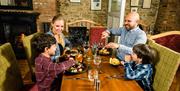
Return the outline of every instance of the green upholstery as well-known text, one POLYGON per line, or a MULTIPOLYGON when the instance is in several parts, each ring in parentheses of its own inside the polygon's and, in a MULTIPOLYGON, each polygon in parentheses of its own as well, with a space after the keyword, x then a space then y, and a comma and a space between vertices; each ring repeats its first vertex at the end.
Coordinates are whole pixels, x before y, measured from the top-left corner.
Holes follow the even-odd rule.
POLYGON ((31 46, 31 40, 33 37, 34 36, 39 34, 41 32, 37 32, 37 33, 32 34, 28 36, 25 36, 23 39, 23 45, 25 49, 26 56, 28 63, 32 78, 32 81, 35 81, 34 65, 35 65, 34 62, 35 57, 36 53, 36 52, 31 46))
POLYGON ((180 63, 180 53, 174 51, 168 48, 156 43, 152 40, 149 39, 148 41, 148 45, 149 45, 157 50, 159 55, 159 59, 157 63, 156 65, 155 63, 155 67, 156 71, 154 77, 153 87, 154 91, 169 91, 169 90, 174 78, 180 63))
POLYGON ((23 82, 20 71, 17 60, 16 59, 14 52, 10 43, 6 43, 0 46, 0 91, 21 91, 20 89, 24 88, 23 87, 23 82))

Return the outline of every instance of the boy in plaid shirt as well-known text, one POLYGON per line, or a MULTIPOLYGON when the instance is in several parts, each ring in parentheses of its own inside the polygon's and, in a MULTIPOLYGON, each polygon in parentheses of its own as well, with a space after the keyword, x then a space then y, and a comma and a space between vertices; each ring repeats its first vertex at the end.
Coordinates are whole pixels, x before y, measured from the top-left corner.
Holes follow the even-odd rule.
MULTIPOLYGON (((68 60, 58 63, 53 63, 52 59, 51 61, 51 55, 52 57, 55 53, 56 47, 56 39, 51 35, 42 33, 34 37, 32 43, 33 45, 40 54, 36 57, 35 62, 35 72, 38 89, 38 91, 58 91, 53 88, 52 84, 54 80, 54 79, 58 77, 58 74, 62 73, 64 71, 76 63, 75 62, 72 58, 69 58, 68 60)), ((59 88, 58 90, 60 91, 59 88)))

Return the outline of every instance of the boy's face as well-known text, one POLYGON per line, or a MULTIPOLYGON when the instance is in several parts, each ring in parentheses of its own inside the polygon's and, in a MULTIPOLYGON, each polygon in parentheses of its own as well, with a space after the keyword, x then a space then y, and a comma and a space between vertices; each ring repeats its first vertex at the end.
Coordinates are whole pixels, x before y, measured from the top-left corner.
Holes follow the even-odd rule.
POLYGON ((51 45, 52 46, 48 49, 48 53, 50 56, 55 55, 56 48, 56 44, 55 44, 51 45))

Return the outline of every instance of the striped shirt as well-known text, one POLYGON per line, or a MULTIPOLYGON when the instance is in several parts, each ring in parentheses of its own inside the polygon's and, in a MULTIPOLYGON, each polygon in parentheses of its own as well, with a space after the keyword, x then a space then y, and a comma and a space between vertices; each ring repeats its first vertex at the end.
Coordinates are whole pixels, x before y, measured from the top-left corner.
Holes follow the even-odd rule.
POLYGON ((152 89, 151 84, 152 86, 152 78, 153 72, 153 68, 151 64, 136 64, 133 62, 126 62, 124 63, 125 71, 125 78, 127 79, 131 79, 136 80, 139 84, 144 90, 145 91, 151 91, 152 89))
POLYGON ((38 88, 39 91, 50 91, 51 85, 54 79, 54 77, 55 79, 57 75, 70 67, 75 64, 75 61, 71 60, 66 61, 59 63, 53 63, 51 59, 44 56, 45 55, 40 54, 35 60, 35 73, 37 82, 38 88))

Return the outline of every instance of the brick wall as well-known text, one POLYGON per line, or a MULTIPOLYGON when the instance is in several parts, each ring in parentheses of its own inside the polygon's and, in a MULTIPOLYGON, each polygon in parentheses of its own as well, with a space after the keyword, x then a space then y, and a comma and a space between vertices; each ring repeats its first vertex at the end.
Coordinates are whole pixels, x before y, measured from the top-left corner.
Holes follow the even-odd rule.
MULTIPOLYGON (((155 25, 158 12, 159 4, 160 0, 151 0, 151 4, 150 8, 142 8, 143 6, 143 0, 139 0, 139 5, 135 7, 137 7, 138 8, 137 12, 139 13, 141 21, 148 29, 147 31, 150 32, 154 32, 154 27, 155 25)), ((131 9, 130 5, 130 1, 132 0, 126 0, 126 13, 130 12, 131 10, 129 9, 131 9)))
POLYGON ((69 0, 59 0, 58 9, 59 11, 58 12, 66 16, 67 22, 75 21, 76 20, 85 19, 94 21, 103 25, 106 25, 107 21, 107 16, 108 4, 108 0, 102 0, 101 5, 101 10, 95 11, 91 10, 90 7, 91 3, 90 5, 91 0, 81 0, 80 3, 69 2, 71 1, 69 0))
MULTIPOLYGON (((102 9, 98 11, 94 11, 90 10, 90 1, 92 0, 81 0, 81 2, 79 3, 73 3, 69 1, 71 0, 33 0, 33 5, 34 11, 40 12, 41 13, 38 20, 38 29, 41 30, 42 21, 43 22, 50 22, 52 18, 55 14, 60 13, 66 16, 67 22, 69 22, 81 19, 88 19, 99 23, 105 26, 107 25, 107 20, 108 0, 102 0, 102 9)), ((151 8, 147 9, 142 8, 142 6, 143 0, 139 0, 139 5, 137 6, 138 10, 138 12, 144 24, 151 28, 150 29, 150 30, 156 33, 174 30, 179 30, 180 26, 180 17, 180 13, 177 12, 180 11, 180 6, 178 6, 180 3, 180 1, 178 0, 151 0, 151 8), (157 17, 157 22, 156 20, 157 17)), ((126 13, 130 12, 131 7, 130 6, 130 1, 132 0, 126 0, 126 13)))
POLYGON ((43 31, 42 28, 42 23, 45 22, 51 22, 52 17, 55 15, 56 15, 57 11, 56 2, 56 0, 33 0, 33 10, 40 13, 39 19, 37 21, 38 28, 37 26, 38 30, 36 31, 43 31))
POLYGON ((180 31, 180 12, 179 14, 180 10, 180 1, 178 0, 162 0, 160 3, 159 11, 157 19, 155 28, 155 32, 158 33, 164 32, 171 31, 175 30, 180 31))
MULTIPOLYGON (((105 26, 107 26, 107 25, 108 3, 110 1, 106 0, 102 0, 102 9, 99 11, 94 11, 90 10, 90 5, 91 5, 90 1, 92 0, 81 0, 81 2, 79 3, 73 3, 68 0, 59 0, 58 12, 59 12, 66 16, 67 18, 67 22, 70 22, 76 20, 83 19, 87 19, 100 23, 105 26)), ((143 9, 142 6, 143 0, 139 0, 139 5, 135 7, 139 8, 138 9, 138 13, 139 13, 143 23, 147 26, 151 28, 150 29, 152 32, 155 24, 155 21, 157 16, 159 4, 159 0, 151 0, 151 8, 147 9, 143 9)), ((132 0, 126 0, 126 13, 130 12, 131 7, 130 6, 130 1, 132 0)))

